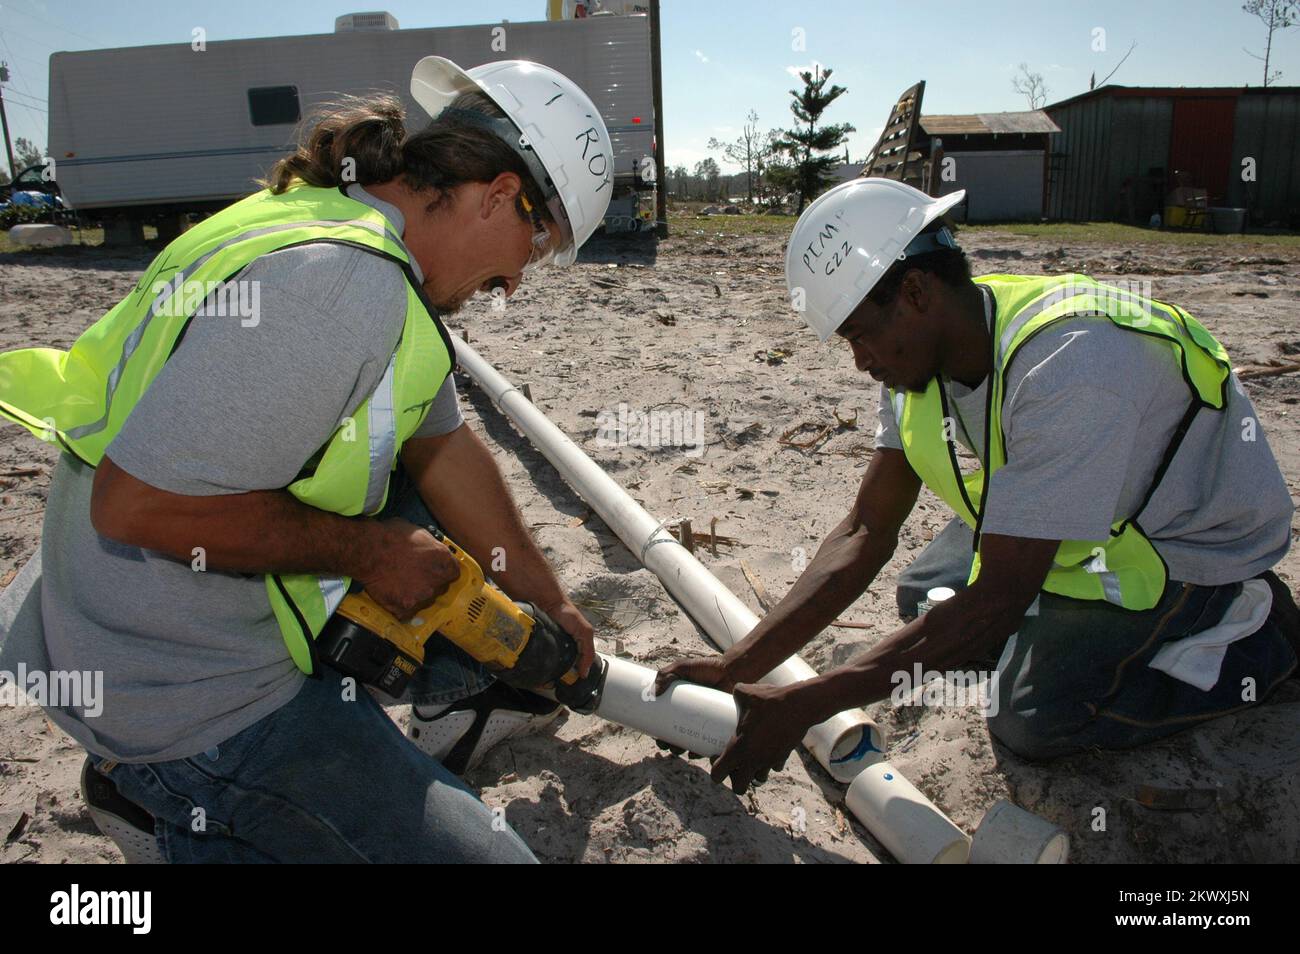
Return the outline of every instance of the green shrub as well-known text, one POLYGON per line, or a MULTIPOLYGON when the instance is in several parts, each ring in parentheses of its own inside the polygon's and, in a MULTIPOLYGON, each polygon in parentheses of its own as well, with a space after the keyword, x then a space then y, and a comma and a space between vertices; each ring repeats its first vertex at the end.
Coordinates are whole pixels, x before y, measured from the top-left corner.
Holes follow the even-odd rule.
POLYGON ((16 225, 41 221, 49 218, 52 209, 37 206, 11 205, 0 210, 0 230, 6 231, 16 225))

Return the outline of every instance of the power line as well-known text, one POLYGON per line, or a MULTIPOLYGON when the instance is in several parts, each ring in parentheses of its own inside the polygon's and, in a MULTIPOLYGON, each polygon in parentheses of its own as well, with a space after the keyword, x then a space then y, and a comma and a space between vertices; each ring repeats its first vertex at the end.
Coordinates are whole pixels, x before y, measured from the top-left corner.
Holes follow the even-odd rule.
POLYGON ((40 97, 32 96, 31 94, 10 88, 7 92, 8 95, 26 97, 40 102, 49 104, 47 100, 40 97))
POLYGON ((35 21, 60 32, 74 35, 93 43, 100 43, 101 41, 87 36, 70 29, 64 25, 42 18, 11 4, 6 4, 5 9, 9 11, 21 14, 35 21))
MULTIPOLYGON (((28 96, 34 99, 38 98, 31 94, 24 77, 20 76, 18 78, 22 86, 22 91, 28 96)), ((9 54, 12 59, 13 56, 12 50, 9 48, 6 37, 0 32, 0 43, 9 54)))
POLYGON ((48 111, 39 107, 29 105, 29 104, 16 100, 7 100, 13 105, 19 106, 35 112, 39 112, 48 115, 48 111))

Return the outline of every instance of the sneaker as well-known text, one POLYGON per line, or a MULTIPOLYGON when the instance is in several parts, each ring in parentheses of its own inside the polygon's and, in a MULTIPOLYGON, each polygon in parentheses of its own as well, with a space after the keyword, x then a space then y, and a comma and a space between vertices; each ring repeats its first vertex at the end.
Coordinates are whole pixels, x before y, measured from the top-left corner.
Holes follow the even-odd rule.
POLYGON ((128 864, 164 864, 165 860, 158 845, 154 830, 154 818, 148 811, 121 795, 111 778, 96 769, 90 757, 86 757, 81 774, 81 794, 98 829, 116 843, 128 864))
POLYGON ((439 761, 454 774, 462 775, 477 766, 488 751, 499 742, 540 729, 553 721, 563 708, 554 701, 534 693, 509 687, 498 680, 482 692, 437 710, 422 706, 413 706, 407 736, 424 752, 439 761))

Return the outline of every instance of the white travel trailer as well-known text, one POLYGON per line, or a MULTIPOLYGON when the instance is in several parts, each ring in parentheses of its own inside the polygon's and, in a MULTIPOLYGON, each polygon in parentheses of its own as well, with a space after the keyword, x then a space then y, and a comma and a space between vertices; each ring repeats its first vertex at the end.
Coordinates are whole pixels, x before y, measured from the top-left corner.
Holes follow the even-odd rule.
POLYGON ((442 54, 466 68, 501 59, 528 59, 555 67, 579 84, 596 104, 610 132, 615 152, 614 207, 623 215, 654 187, 655 126, 649 19, 646 15, 604 15, 581 19, 401 30, 391 14, 379 13, 340 16, 333 34, 206 42, 200 34, 175 44, 52 54, 50 62, 50 152, 65 201, 75 209, 111 220, 174 222, 176 214, 214 210, 255 190, 273 161, 292 146, 299 121, 317 105, 341 94, 381 90, 399 94, 411 118, 424 115, 409 96, 409 75, 421 56, 442 54))

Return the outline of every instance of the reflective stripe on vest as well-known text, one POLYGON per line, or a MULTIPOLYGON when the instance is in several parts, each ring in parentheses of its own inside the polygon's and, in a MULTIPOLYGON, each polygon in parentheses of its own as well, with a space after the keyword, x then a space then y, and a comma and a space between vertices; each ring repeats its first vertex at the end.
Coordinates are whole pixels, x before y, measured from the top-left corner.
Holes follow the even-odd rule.
POLYGON ((1089 315, 1108 318, 1118 327, 1160 338, 1178 359, 1191 396, 1190 404, 1153 478, 1152 484, 1135 513, 1114 523, 1107 541, 1062 541, 1042 589, 1080 599, 1102 599, 1127 609, 1148 609, 1158 602, 1168 576, 1164 563, 1139 526, 1139 517, 1162 479, 1196 413, 1203 407, 1224 408, 1231 365, 1223 348, 1195 319, 1178 307, 1155 302, 1076 274, 1055 278, 992 275, 974 280, 993 295, 995 313, 992 336, 991 373, 986 398, 984 457, 981 468, 963 476, 959 468, 946 395, 936 378, 923 393, 891 392, 905 454, 920 478, 975 530, 975 555, 970 580, 978 578, 980 533, 983 517, 985 472, 994 473, 1005 464, 1005 437, 1001 419, 1006 374, 1020 348, 1042 329, 1061 319, 1089 315))
MULTIPOLYGON (((305 504, 346 516, 373 515, 382 508, 400 447, 418 428, 451 368, 452 341, 414 278, 406 248, 384 215, 338 190, 298 185, 279 196, 261 191, 197 224, 165 248, 150 265, 132 293, 82 334, 68 352, 39 347, 0 354, 0 414, 22 424, 43 440, 58 442, 65 450, 95 467, 137 402, 169 358, 207 294, 190 301, 187 287, 210 288, 229 281, 260 256, 296 245, 321 242, 345 244, 395 262, 407 277, 407 309, 400 339, 375 390, 350 418, 346 418, 286 490, 305 504)), ((313 641, 348 589, 349 579, 305 574, 272 574, 265 577, 268 597, 290 654, 303 672, 314 672, 313 641)))

